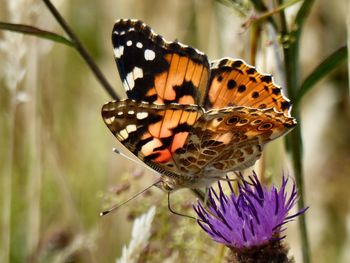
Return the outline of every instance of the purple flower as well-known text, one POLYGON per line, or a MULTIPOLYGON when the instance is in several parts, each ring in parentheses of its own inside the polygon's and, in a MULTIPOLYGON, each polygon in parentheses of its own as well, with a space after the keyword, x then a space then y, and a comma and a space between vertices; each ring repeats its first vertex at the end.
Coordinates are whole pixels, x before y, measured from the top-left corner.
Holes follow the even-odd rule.
POLYGON ((230 195, 225 195, 219 181, 218 184, 219 189, 218 193, 211 187, 209 191, 208 207, 206 208, 199 202, 194 208, 199 217, 198 224, 216 241, 224 244, 229 247, 237 249, 250 248, 264 245, 285 238, 280 234, 286 229, 282 226, 306 211, 303 209, 288 217, 289 212, 296 203, 297 199, 297 194, 296 187, 294 183, 289 197, 287 197, 286 186, 289 178, 282 177, 282 185, 279 191, 274 185, 270 190, 265 186, 261 185, 255 173, 253 173, 253 176, 249 176, 249 181, 243 179, 238 186, 238 194, 236 195, 230 182, 226 181, 231 190, 230 195))

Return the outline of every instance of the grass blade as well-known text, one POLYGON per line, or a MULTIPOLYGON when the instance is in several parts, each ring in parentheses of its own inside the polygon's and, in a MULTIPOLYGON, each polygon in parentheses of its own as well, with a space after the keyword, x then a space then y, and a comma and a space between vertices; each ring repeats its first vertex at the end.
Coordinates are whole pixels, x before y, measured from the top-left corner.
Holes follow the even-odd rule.
POLYGON ((19 33, 27 34, 31 35, 50 40, 56 42, 64 44, 68 46, 72 47, 75 45, 70 40, 62 36, 55 33, 43 30, 40 29, 32 26, 21 24, 16 24, 10 23, 0 22, 0 29, 7 30, 19 33))
POLYGON ((299 104, 302 99, 307 92, 313 88, 316 83, 337 67, 343 62, 347 60, 348 54, 347 47, 346 45, 341 47, 335 51, 316 67, 303 82, 301 85, 299 90, 295 98, 294 105, 294 107, 298 107, 299 104))

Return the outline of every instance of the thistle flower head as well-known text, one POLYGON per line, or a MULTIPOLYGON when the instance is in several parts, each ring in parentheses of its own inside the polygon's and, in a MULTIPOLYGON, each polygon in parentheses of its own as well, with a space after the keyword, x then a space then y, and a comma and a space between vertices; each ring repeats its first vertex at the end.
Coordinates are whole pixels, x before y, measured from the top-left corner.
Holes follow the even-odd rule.
POLYGON ((289 217, 288 214, 297 201, 297 191, 294 183, 289 197, 287 197, 286 188, 288 178, 283 177, 281 186, 279 190, 274 186, 269 189, 265 186, 261 185, 255 173, 247 180, 243 180, 238 186, 238 194, 235 194, 231 182, 227 182, 231 192, 229 195, 225 195, 219 181, 218 183, 219 191, 217 192, 211 187, 209 193, 208 207, 204 208, 203 204, 199 202, 194 208, 199 217, 198 224, 216 241, 232 248, 239 249, 250 248, 264 245, 271 241, 280 240, 284 238, 281 234, 285 229, 283 226, 294 218, 303 213, 307 209, 303 209, 289 217))

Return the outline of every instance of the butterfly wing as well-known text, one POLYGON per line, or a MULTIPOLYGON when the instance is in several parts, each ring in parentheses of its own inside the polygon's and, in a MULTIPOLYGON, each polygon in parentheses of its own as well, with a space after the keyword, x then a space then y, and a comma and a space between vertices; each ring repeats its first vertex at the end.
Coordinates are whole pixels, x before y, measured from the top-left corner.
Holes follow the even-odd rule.
POLYGON ((159 105, 133 101, 128 99, 120 101, 112 101, 105 104, 102 108, 102 116, 106 124, 110 130, 123 145, 141 160, 160 173, 176 175, 181 173, 179 166, 173 158, 174 153, 183 147, 189 135, 192 131, 193 126, 196 121, 203 113, 201 107, 192 105, 181 105, 177 104, 159 105))
POLYGON ((258 73, 255 69, 242 61, 224 58, 209 65, 206 55, 195 49, 176 42, 168 42, 151 30, 147 25, 137 20, 118 20, 113 28, 112 39, 115 57, 120 76, 129 99, 121 101, 112 101, 102 107, 102 116, 107 126, 123 145, 145 163, 162 174, 176 179, 173 184, 177 187, 195 187, 206 186, 226 172, 243 169, 252 165, 260 157, 263 146, 268 142, 286 133, 296 125, 295 120, 289 116, 290 103, 284 96, 280 88, 273 83, 271 76, 258 73))
POLYGON ((204 114, 194 123, 193 130, 182 149, 174 153, 174 158, 176 162, 180 164, 180 169, 182 172, 192 174, 200 172, 203 177, 218 176, 230 171, 241 170, 254 164, 256 160, 260 157, 264 144, 284 134, 294 127, 296 124, 294 119, 286 116, 282 112, 277 112, 273 109, 252 109, 238 106, 221 109, 214 109, 210 110, 204 114))
POLYGON ((143 101, 151 103, 164 104, 171 103, 203 105, 205 99, 207 86, 209 78, 209 63, 205 54, 191 47, 182 44, 178 42, 168 42, 159 35, 155 34, 150 27, 138 20, 118 20, 114 26, 112 34, 112 40, 116 62, 122 82, 127 94, 128 98, 138 101, 143 101))
POLYGON ((243 60, 234 60, 227 58, 222 59, 211 63, 211 74, 208 95, 205 105, 207 109, 215 108, 216 109, 231 106, 244 106, 259 109, 274 108, 278 112, 282 112, 289 116, 290 102, 283 94, 282 89, 274 84, 271 76, 259 73, 254 67, 247 65, 243 60))
POLYGON ((260 156, 263 145, 287 132, 295 126, 295 120, 281 113, 277 113, 272 109, 251 109, 244 107, 230 107, 222 109, 213 109, 205 113, 200 106, 174 104, 162 105, 152 104, 130 100, 107 102, 102 108, 102 116, 107 126, 122 144, 135 155, 149 166, 162 174, 177 178, 177 187, 197 187, 209 185, 212 181, 230 171, 241 170, 254 164, 260 156))
POLYGON ((295 119, 287 116, 280 112, 276 112, 273 108, 261 110, 257 109, 251 109, 244 107, 229 108, 216 110, 211 110, 199 119, 198 124, 205 126, 209 124, 205 129, 215 130, 214 134, 216 141, 221 141, 224 146, 217 156, 209 162, 204 169, 204 173, 210 174, 212 173, 216 174, 221 171, 225 173, 229 171, 237 170, 241 170, 251 166, 260 158, 263 147, 267 143, 290 131, 296 124, 295 119))

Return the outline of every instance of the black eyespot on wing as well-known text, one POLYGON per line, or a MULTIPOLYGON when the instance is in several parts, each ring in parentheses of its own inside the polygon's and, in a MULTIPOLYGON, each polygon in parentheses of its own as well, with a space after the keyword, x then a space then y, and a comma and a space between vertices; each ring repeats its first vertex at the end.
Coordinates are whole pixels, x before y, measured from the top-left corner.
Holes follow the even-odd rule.
POLYGON ((272 77, 268 75, 264 75, 266 76, 262 76, 261 79, 263 82, 270 83, 272 82, 272 77))
POLYGON ((238 68, 244 63, 242 61, 238 60, 236 61, 232 64, 233 69, 234 68, 238 68))
POLYGON ((251 96, 253 97, 251 98, 258 98, 259 96, 259 92, 255 92, 257 91, 253 92, 251 96))
POLYGON ((278 95, 281 93, 281 89, 279 88, 273 88, 272 91, 273 94, 278 95))
POLYGON ((238 92, 240 92, 241 93, 246 91, 246 86, 244 85, 240 85, 238 88, 238 92))
POLYGON ((238 122, 240 119, 238 116, 232 116, 234 117, 230 117, 227 121, 227 124, 231 125, 238 122))
POLYGON ((284 101, 281 103, 281 107, 283 111, 286 110, 288 110, 290 108, 291 104, 289 101, 284 101))
POLYGON ((236 81, 232 79, 230 79, 227 83, 227 88, 229 89, 233 89, 236 85, 236 81))
POLYGON ((257 71, 253 68, 249 68, 246 72, 248 73, 246 74, 255 74, 256 72, 257 71))

